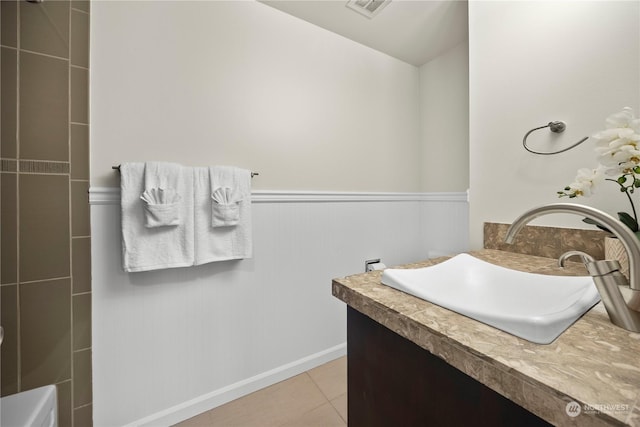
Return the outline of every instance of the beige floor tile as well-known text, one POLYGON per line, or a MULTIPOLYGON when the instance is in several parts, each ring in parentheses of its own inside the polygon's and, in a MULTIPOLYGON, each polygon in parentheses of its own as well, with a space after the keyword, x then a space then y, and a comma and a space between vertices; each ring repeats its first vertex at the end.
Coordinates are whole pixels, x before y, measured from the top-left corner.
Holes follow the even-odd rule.
POLYGON ((313 380, 318 386, 328 400, 333 399, 347 392, 347 360, 345 356, 322 365, 308 371, 308 373, 313 380))
POLYGON ((347 417, 347 384, 346 357, 342 357, 292 378, 246 396, 180 423, 174 427, 228 427, 235 426, 250 427, 287 426, 292 427, 335 426, 346 427, 347 417))
POLYGON ((345 422, 349 421, 347 415, 348 414, 347 393, 345 393, 335 398, 330 401, 331 405, 335 408, 345 422))
POLYGON ((205 412, 175 425, 174 427, 209 427, 213 426, 210 416, 210 412, 205 412))
POLYGON ((278 426, 296 419, 308 412, 328 402, 318 388, 307 374, 303 373, 287 380, 268 387, 209 411, 212 425, 229 427, 233 426, 252 427, 259 427, 278 426))
POLYGON ((306 413, 297 418, 290 421, 282 425, 282 427, 347 427, 346 423, 330 403, 327 403, 306 413))

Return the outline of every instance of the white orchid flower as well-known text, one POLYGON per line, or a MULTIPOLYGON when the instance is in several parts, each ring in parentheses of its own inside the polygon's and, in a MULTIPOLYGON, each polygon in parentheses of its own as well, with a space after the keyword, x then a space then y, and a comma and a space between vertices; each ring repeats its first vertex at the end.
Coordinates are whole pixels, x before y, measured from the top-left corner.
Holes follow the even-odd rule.
POLYGON ((595 150, 598 155, 598 161, 606 167, 605 173, 610 176, 633 173, 633 169, 640 165, 640 119, 635 118, 633 110, 629 107, 625 107, 622 111, 611 115, 607 118, 605 122, 607 129, 597 133, 592 136, 596 144, 595 150))
POLYGON ((606 145, 601 145, 595 148, 596 153, 598 153, 598 161, 607 168, 607 175, 631 173, 631 170, 640 164, 640 135, 632 133, 631 134, 625 133, 625 137, 619 138, 612 141, 606 145))
POLYGON ((608 117, 605 121, 605 125, 607 129, 624 128, 628 128, 633 129, 636 133, 640 133, 640 119, 635 117, 633 109, 629 107, 625 107, 622 111, 613 114, 608 117))
POLYGON ((639 152, 639 146, 637 142, 631 141, 626 141, 626 143, 616 147, 607 149, 598 150, 599 156, 599 160, 601 160, 601 163, 608 165, 612 162, 619 162, 626 161, 630 157, 636 156, 639 152))
POLYGON ((595 139, 596 147, 611 147, 611 144, 621 145, 619 141, 636 140, 640 135, 630 128, 611 128, 597 133, 591 136, 595 139))
POLYGON ((595 169, 591 169, 583 168, 578 170, 576 178, 565 190, 564 194, 570 197, 582 196, 587 197, 591 196, 595 191, 596 186, 604 180, 603 168, 599 167, 595 169))
POLYGON ((598 156, 599 166, 595 170, 580 169, 574 181, 562 191, 557 192, 558 196, 573 198, 581 196, 587 197, 594 193, 595 188, 600 181, 605 180, 617 183, 620 191, 625 194, 631 206, 633 215, 623 212, 618 212, 618 218, 634 232, 640 232, 637 215, 632 197, 636 189, 640 189, 640 118, 636 118, 633 111, 630 107, 626 107, 621 111, 611 115, 605 120, 606 129, 595 134, 591 137, 595 142, 595 150, 598 156), (605 178, 606 175, 614 178, 605 178))

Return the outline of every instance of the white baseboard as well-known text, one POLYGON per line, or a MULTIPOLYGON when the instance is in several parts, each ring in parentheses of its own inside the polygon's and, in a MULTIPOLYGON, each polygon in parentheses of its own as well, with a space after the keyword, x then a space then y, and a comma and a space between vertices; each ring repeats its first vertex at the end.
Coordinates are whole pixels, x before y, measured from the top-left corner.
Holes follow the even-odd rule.
POLYGON ((153 414, 129 424, 123 427, 151 427, 170 426, 217 407, 236 399, 294 376, 333 360, 346 355, 347 345, 343 343, 252 377, 211 392, 191 400, 153 414))

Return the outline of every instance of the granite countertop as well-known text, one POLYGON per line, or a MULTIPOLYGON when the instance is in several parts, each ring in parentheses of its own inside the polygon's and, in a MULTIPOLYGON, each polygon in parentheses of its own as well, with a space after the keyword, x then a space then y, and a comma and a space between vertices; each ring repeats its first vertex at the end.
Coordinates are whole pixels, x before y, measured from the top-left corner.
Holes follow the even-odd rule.
MULTIPOLYGON (((332 280, 332 294, 355 309, 444 360, 451 365, 552 424, 562 426, 623 425, 640 426, 640 333, 631 333, 612 324, 600 302, 549 345, 535 344, 379 283, 382 271, 375 271, 332 280), (567 415, 567 405, 571 402, 579 403, 581 413, 574 418, 567 415)), ((488 249, 469 253, 491 263, 518 270, 546 274, 587 275, 582 264, 574 263, 564 270, 557 268, 555 259, 488 249)), ((444 261, 448 257, 444 257, 395 268, 421 268, 444 261)))

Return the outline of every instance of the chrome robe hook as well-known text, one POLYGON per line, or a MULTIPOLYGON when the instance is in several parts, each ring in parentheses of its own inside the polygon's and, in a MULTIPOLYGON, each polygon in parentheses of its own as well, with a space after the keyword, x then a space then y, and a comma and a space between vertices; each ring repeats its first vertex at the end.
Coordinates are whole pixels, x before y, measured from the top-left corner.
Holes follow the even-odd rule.
POLYGON ((535 131, 549 127, 551 131, 555 133, 559 133, 563 132, 566 128, 566 123, 562 121, 552 121, 546 125, 538 127, 532 129, 526 133, 523 139, 523 147, 529 152, 534 154, 543 155, 549 155, 558 154, 569 150, 577 146, 586 141, 589 137, 584 137, 579 141, 568 147, 557 151, 549 152, 541 152, 535 151, 531 149, 527 146, 527 139, 530 134, 535 131))

